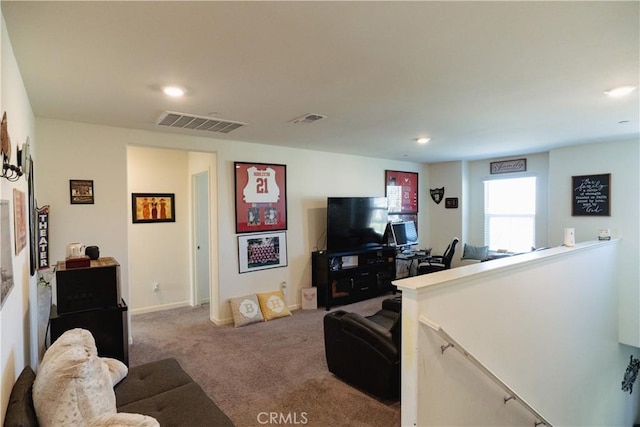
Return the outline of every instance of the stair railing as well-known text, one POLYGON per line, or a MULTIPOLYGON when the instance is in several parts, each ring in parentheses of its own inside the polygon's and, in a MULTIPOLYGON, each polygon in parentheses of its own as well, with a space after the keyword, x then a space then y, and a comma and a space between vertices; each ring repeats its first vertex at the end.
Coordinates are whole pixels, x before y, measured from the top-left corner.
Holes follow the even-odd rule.
POLYGON ((511 388, 488 368, 465 349, 439 325, 424 316, 420 316, 420 323, 427 326, 432 329, 445 340, 448 344, 440 346, 442 354, 449 348, 454 348, 481 371, 496 383, 503 391, 507 393, 507 397, 503 398, 505 404, 513 400, 517 401, 536 418, 534 427, 544 425, 550 427, 554 426, 548 421, 511 388))

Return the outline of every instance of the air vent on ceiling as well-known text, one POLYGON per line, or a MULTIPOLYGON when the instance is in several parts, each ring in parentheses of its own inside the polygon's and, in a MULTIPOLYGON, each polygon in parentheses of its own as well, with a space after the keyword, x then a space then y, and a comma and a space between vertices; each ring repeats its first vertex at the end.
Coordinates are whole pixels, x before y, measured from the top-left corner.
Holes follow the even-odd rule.
POLYGON ((293 123, 313 123, 319 120, 326 118, 326 116, 317 114, 306 114, 302 116, 294 119, 289 122, 293 123))
POLYGON ((248 124, 246 123, 239 122, 208 117, 198 116, 190 114, 167 111, 160 116, 156 122, 157 125, 177 128, 198 130, 211 132, 228 133, 248 124))

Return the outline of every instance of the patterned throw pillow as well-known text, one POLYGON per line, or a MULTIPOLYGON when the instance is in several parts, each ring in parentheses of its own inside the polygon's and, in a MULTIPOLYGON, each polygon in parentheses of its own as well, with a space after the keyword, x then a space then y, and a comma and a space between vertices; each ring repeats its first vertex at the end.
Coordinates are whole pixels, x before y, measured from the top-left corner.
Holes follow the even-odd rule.
POLYGON ((283 294, 281 290, 267 293, 258 293, 257 295, 263 315, 265 320, 269 320, 292 315, 286 304, 283 294))
POLYGON ((38 369, 32 391, 34 405, 39 425, 43 427, 110 426, 130 426, 159 427, 159 423, 154 418, 137 414, 116 413, 116 401, 113 385, 127 373, 126 365, 116 359, 102 358, 98 356, 94 338, 89 331, 77 328, 65 332, 46 351, 38 369))
POLYGON ((253 294, 229 299, 234 323, 234 327, 238 327, 264 321, 264 320, 256 294, 253 294))

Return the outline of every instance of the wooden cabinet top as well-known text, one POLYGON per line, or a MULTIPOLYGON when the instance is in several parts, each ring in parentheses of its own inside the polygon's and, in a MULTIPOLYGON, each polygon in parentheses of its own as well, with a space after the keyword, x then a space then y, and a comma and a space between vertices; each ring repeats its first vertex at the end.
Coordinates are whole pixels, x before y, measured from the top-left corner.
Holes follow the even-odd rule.
POLYGON ((93 268, 108 267, 119 266, 119 263, 112 257, 101 257, 96 260, 90 260, 90 267, 67 268, 64 260, 57 263, 56 271, 69 271, 78 270, 86 268, 93 268))

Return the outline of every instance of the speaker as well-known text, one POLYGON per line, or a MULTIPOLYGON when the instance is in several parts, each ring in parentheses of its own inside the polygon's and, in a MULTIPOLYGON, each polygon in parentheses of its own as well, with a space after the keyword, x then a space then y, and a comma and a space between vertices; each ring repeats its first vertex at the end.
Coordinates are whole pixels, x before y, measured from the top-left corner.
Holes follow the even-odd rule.
POLYGON ((85 255, 86 255, 92 260, 97 260, 99 257, 100 252, 99 251, 99 247, 97 246, 87 246, 85 250, 85 255))

